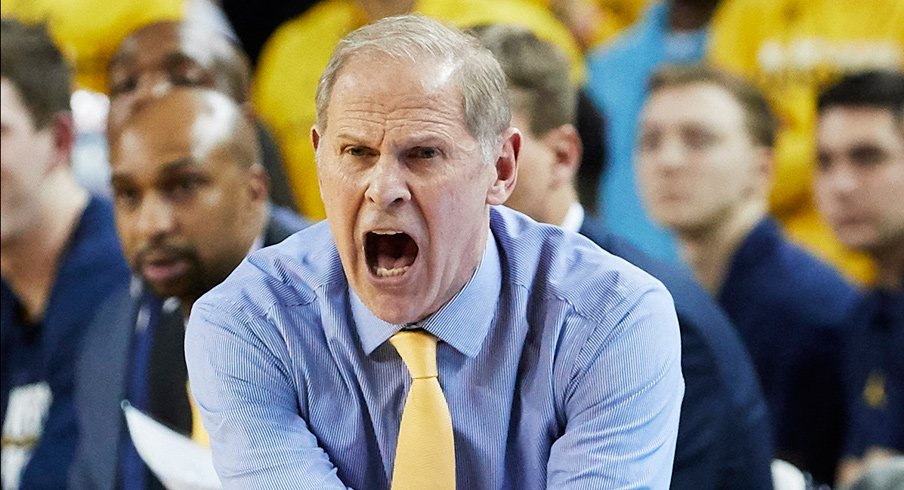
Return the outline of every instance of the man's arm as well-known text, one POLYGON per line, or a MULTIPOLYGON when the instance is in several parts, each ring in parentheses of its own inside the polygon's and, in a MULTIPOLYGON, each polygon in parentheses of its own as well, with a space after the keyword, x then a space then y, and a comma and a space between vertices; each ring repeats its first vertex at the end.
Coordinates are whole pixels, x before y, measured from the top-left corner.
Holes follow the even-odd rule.
POLYGON ((221 297, 199 300, 192 311, 186 334, 186 358, 193 395, 197 401, 210 437, 215 466, 224 488, 244 489, 249 488, 346 488, 337 475, 337 471, 299 413, 297 388, 288 364, 289 354, 276 328, 264 321, 242 312, 221 297))
POLYGON ((613 329, 596 328, 589 336, 577 357, 565 394, 564 415, 566 422, 565 432, 552 446, 548 466, 547 488, 669 489, 684 385, 680 365, 680 336, 672 299, 663 287, 659 286, 627 297, 617 312, 622 317, 613 329))

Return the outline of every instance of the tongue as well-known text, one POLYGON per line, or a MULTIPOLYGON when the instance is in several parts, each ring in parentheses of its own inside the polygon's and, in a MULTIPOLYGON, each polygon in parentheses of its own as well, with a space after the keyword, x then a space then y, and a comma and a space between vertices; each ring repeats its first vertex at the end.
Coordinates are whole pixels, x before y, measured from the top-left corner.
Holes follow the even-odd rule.
POLYGON ((408 266, 412 264, 416 255, 415 251, 411 250, 413 243, 410 237, 406 235, 400 234, 391 236, 383 236, 377 240, 376 255, 377 266, 386 269, 390 270, 408 266))
POLYGON ((411 261, 407 257, 403 257, 395 258, 389 255, 381 253, 378 255, 377 262, 379 267, 390 270, 410 265, 411 261))

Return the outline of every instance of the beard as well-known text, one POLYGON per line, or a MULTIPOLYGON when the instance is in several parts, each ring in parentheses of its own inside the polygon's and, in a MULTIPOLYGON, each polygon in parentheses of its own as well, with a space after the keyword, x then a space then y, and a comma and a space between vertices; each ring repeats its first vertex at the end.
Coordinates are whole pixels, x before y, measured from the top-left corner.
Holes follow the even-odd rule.
POLYGON ((184 304, 190 304, 212 287, 207 278, 206 269, 194 248, 181 246, 152 244, 141 249, 132 262, 133 270, 137 272, 156 295, 162 298, 176 297, 184 304), (161 270, 170 274, 150 273, 152 269, 161 270))

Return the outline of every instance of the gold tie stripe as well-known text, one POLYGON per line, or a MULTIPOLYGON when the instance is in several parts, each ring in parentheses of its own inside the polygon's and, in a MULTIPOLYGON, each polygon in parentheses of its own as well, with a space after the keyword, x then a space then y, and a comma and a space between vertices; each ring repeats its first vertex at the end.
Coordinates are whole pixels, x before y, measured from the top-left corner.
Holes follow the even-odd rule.
POLYGON ((390 342, 396 349, 409 370, 412 382, 402 414, 392 477, 392 490, 455 489, 455 459, 453 431, 450 412, 438 380, 436 357, 436 338, 425 331, 401 331, 390 338, 390 342))

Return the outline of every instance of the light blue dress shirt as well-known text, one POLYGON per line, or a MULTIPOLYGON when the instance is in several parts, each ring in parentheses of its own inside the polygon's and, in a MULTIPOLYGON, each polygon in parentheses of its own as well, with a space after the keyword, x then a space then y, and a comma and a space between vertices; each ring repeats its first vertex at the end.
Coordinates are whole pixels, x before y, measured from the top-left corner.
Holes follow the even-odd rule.
MULTIPOLYGON (((438 378, 448 401, 454 428, 458 488, 468 489, 595 488, 668 489, 684 386, 680 368, 680 335, 671 296, 657 280, 578 235, 536 222, 502 207, 491 209, 490 234, 482 261, 469 282, 447 305, 417 325, 438 337, 438 378)), ((401 413, 411 381, 405 365, 387 339, 406 325, 387 324, 374 316, 350 290, 327 223, 321 223, 252 255, 224 282, 195 303, 186 337, 186 353, 191 385, 210 434, 215 465, 225 488, 335 488, 388 489, 401 413)))

